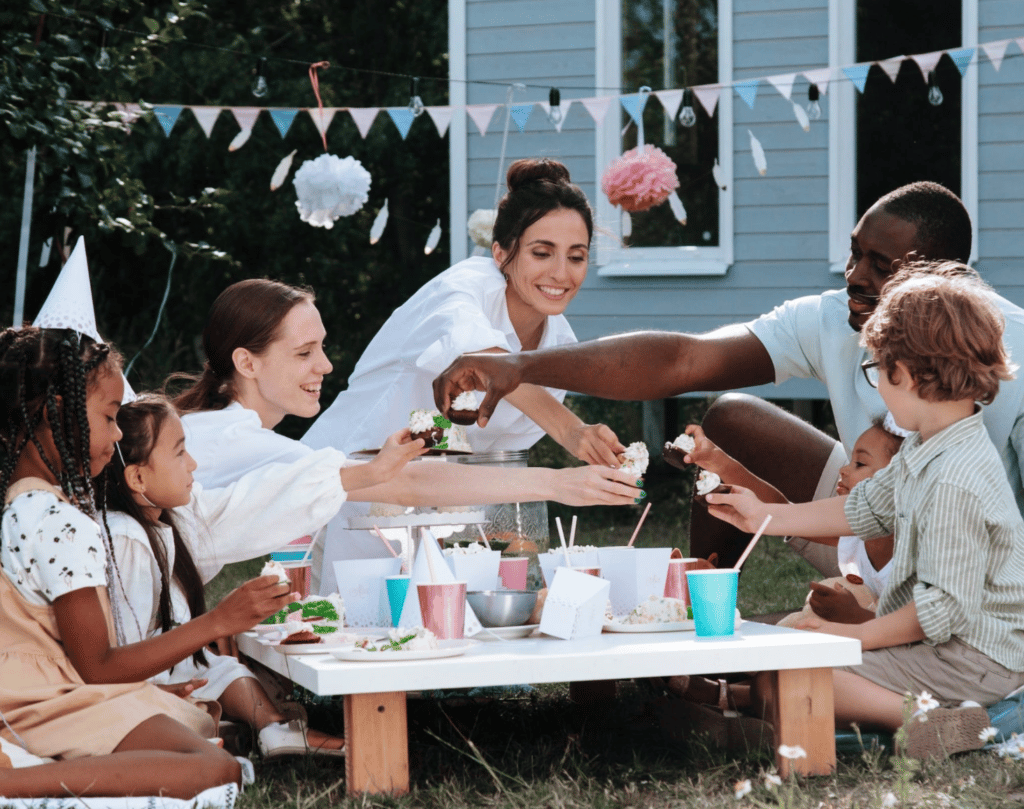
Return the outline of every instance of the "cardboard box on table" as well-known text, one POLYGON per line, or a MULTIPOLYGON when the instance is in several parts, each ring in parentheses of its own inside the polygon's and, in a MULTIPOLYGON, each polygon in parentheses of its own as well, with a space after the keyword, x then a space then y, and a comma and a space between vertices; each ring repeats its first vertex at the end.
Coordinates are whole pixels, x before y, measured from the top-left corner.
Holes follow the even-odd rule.
POLYGON ((610 585, 606 580, 565 567, 560 567, 554 572, 541 618, 540 631, 558 638, 570 640, 597 636, 602 632, 610 585))
POLYGON ((650 548, 617 547, 598 549, 602 577, 611 583, 610 599, 613 613, 617 615, 627 614, 651 596, 663 596, 671 552, 671 548, 650 548))
POLYGON ((490 551, 485 551, 469 554, 455 554, 445 557, 446 562, 454 574, 455 580, 467 582, 467 591, 473 591, 496 590, 499 585, 498 573, 500 564, 501 552, 496 550, 490 551))

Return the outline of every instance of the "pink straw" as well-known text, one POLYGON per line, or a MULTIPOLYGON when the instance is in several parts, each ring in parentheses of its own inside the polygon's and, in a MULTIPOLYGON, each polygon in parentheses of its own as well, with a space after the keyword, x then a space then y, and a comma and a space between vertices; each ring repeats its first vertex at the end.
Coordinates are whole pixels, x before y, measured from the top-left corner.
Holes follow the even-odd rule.
POLYGON ((481 525, 478 524, 477 526, 483 542, 486 547, 488 551, 492 550, 486 535, 481 525))
POLYGON ((626 547, 632 547, 634 542, 643 523, 651 507, 651 502, 648 503, 626 547))
POLYGON ((764 532, 771 519, 770 514, 765 517, 763 522, 742 554, 734 566, 735 571, 739 571, 745 561, 764 532))
POLYGON ((389 552, 393 557, 397 558, 399 555, 394 549, 391 544, 384 536, 378 526, 374 525, 373 528, 374 531, 384 544, 389 552))

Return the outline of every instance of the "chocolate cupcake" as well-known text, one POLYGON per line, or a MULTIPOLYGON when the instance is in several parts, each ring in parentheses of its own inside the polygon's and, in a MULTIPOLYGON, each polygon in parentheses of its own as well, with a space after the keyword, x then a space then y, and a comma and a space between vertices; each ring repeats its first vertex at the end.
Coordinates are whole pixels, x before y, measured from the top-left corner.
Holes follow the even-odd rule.
POLYGON ((694 500, 706 506, 707 506, 707 495, 713 493, 727 493, 731 492, 731 487, 722 483, 720 477, 716 474, 705 470, 701 470, 694 484, 695 488, 694 500))
POLYGON ((452 403, 447 414, 450 421, 457 425, 468 426, 475 424, 479 416, 479 406, 474 392, 470 391, 464 391, 458 395, 452 403))
POLYGON ((440 446, 447 447, 447 441, 445 435, 445 429, 451 426, 450 422, 440 415, 439 411, 433 410, 415 410, 410 413, 409 426, 412 439, 424 439, 426 449, 440 446))
POLYGON ((684 470, 691 466, 685 462, 684 457, 694 450, 695 444, 693 438, 689 435, 684 433, 680 435, 672 442, 666 442, 663 449, 663 457, 665 461, 671 465, 684 470))

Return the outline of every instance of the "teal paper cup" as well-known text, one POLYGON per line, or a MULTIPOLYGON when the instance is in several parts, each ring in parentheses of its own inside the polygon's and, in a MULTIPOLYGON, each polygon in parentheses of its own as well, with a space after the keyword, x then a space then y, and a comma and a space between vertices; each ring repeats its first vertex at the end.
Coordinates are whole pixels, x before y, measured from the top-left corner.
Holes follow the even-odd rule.
POLYGON ((398 627, 409 587, 410 575, 394 575, 385 577, 387 592, 390 608, 392 626, 398 627))
POLYGON ((687 582, 697 637, 712 637, 730 636, 734 634, 735 616, 737 601, 738 571, 734 569, 686 571, 687 582))

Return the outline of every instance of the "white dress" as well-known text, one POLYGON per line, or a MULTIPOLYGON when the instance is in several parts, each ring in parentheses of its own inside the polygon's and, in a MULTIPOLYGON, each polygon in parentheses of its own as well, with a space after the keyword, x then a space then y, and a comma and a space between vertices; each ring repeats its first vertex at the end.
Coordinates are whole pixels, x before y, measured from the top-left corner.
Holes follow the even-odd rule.
MULTIPOLYGON (((345 497, 338 471, 345 457, 334 449, 316 452, 293 464, 270 464, 247 474, 228 487, 207 490, 195 483, 190 504, 173 510, 183 539, 188 543, 204 583, 212 579, 224 564, 251 558, 276 550, 300 532, 313 532, 338 510, 345 497)), ((107 517, 121 581, 110 588, 111 600, 117 603, 125 643, 132 643, 160 634, 158 611, 161 573, 143 526, 126 514, 112 511, 107 517)), ((232 657, 218 656, 207 649, 208 668, 197 665, 190 657, 150 680, 157 684, 180 683, 194 677, 208 679, 209 683, 192 693, 195 698, 217 700, 229 684, 241 677, 252 677, 251 671, 232 657)), ((171 588, 172 623, 181 625, 192 618, 183 591, 174 583, 171 588)), ((173 569, 175 551, 170 527, 157 528, 166 554, 168 571, 173 569)))
MULTIPOLYGON (((489 257, 470 257, 433 278, 392 314, 365 350, 350 377, 348 386, 319 417, 301 440, 315 449, 332 445, 350 454, 358 450, 379 448, 389 435, 407 426, 410 412, 415 409, 435 409, 432 382, 459 354, 497 347, 514 354, 523 349, 509 317, 506 298, 506 284, 496 263, 489 257)), ((368 513, 368 504, 348 503, 327 527, 318 571, 321 542, 314 547, 313 587, 323 594, 336 589, 333 560, 377 557, 385 552, 369 532, 348 530, 348 517, 368 513)), ((527 449, 545 435, 534 421, 504 400, 498 404, 486 428, 467 427, 467 437, 475 453, 527 449)), ((550 348, 577 342, 565 316, 549 316, 538 349, 550 348)), ((565 390, 547 389, 558 401, 564 400, 565 390)))
POLYGON ((877 601, 889 580, 892 565, 892 560, 886 563, 881 570, 876 570, 867 553, 864 541, 859 536, 845 536, 839 538, 837 549, 837 558, 840 571, 845 576, 851 573, 860 577, 864 583, 873 593, 877 601))

